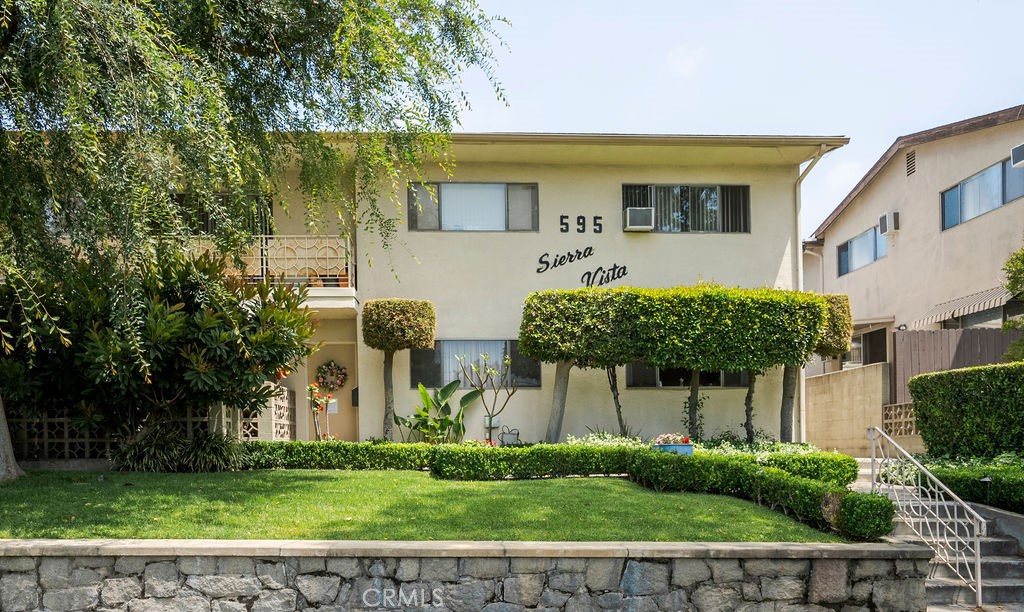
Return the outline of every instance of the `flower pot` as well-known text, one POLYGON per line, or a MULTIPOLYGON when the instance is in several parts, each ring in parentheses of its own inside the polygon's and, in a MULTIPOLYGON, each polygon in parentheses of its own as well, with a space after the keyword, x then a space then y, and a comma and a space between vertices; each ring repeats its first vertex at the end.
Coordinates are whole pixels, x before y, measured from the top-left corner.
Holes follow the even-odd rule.
POLYGON ((684 455, 693 455, 693 443, 688 443, 686 444, 657 444, 653 445, 654 448, 662 451, 684 455))

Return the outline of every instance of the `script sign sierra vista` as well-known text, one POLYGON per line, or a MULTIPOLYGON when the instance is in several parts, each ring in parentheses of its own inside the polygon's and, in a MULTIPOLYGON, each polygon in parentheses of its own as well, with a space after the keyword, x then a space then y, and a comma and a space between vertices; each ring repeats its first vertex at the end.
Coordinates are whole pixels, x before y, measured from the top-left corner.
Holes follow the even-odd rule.
MULTIPOLYGON (((591 246, 587 246, 582 249, 578 248, 564 253, 557 253, 553 255, 547 252, 543 253, 538 259, 537 273, 542 274, 552 269, 592 257, 596 250, 591 246)), ((583 273, 579 280, 581 284, 588 287, 595 286, 601 286, 624 277, 629 273, 627 267, 613 262, 610 267, 599 266, 583 273)))

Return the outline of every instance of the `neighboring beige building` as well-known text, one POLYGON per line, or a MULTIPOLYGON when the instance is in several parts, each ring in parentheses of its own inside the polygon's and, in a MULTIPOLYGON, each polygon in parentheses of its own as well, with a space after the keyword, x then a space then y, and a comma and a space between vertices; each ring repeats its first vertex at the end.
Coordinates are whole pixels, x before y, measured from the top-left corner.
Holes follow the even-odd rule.
POLYGON ((850 295, 860 355, 852 355, 859 364, 891 360, 892 348, 886 334, 897 329, 924 330, 1000 326, 1005 318, 1021 313, 1020 306, 1002 287, 1002 268, 1011 253, 1021 248, 1024 231, 1024 168, 1012 168, 1008 162, 1010 149, 1024 142, 1024 105, 898 138, 839 205, 813 233, 813 239, 804 243, 804 288, 850 295), (880 236, 881 218, 889 213, 899 213, 899 229, 880 236))
MULTIPOLYGON (((1009 254, 1021 248, 1024 229, 1024 168, 1012 168, 1008 160, 1011 148, 1024 142, 1024 106, 1019 106, 898 138, 804 244, 804 285, 807 290, 849 294, 855 326, 853 350, 841 359, 812 362, 806 373, 814 375, 867 364, 890 364, 877 371, 886 377, 893 421, 912 419, 905 382, 913 373, 998 361, 1005 342, 997 330, 1006 318, 1024 313, 1020 302, 1004 290, 1002 268, 1009 254), (987 332, 911 333, 915 330, 955 330, 991 329, 987 332)), ((831 413, 809 418, 808 439, 821 438, 837 417, 831 413), (814 432, 816 417, 823 432, 814 432)), ((814 395, 808 395, 808 416, 816 409, 814 395)), ((845 384, 833 378, 832 385, 845 384)))
MULTIPOLYGON (((396 246, 384 253, 372 235, 357 234, 354 249, 326 236, 305 236, 301 219, 275 210, 278 235, 268 238, 260 266, 277 274, 286 262, 289 276, 314 280, 309 302, 323 320, 318 335, 325 347, 282 383, 298 395, 298 438, 312 438, 310 412, 304 409, 305 386, 320 363, 330 358, 346 366, 350 376, 329 429, 343 439, 381 437, 383 413, 382 354, 362 344, 358 317, 361 302, 376 298, 396 297, 432 300, 437 310, 437 350, 397 353, 394 368, 396 414, 408 416, 419 402, 416 385, 439 386, 452 379, 456 354, 500 356, 510 351, 521 387, 495 425, 517 429, 524 442, 543 439, 550 408, 555 367, 518 357, 516 347, 523 300, 533 290, 586 286, 673 286, 712 281, 728 285, 793 289, 800 287, 799 195, 800 167, 849 142, 845 137, 769 136, 664 136, 517 134, 458 134, 452 139, 456 171, 450 180, 439 170, 429 175, 441 204, 413 184, 399 196, 402 207, 396 246), (624 208, 643 208, 632 221, 639 226, 653 214, 653 231, 625 231, 624 208)), ((631 427, 647 436, 680 430, 686 394, 680 372, 628 367, 619 371, 625 417, 631 427)), ((592 429, 616 430, 616 420, 604 371, 572 371, 563 433, 581 435, 592 429)), ((706 373, 704 420, 707 433, 742 429, 744 391, 738 374, 706 373)), ((782 371, 774 371, 759 381, 755 402, 755 424, 777 435, 782 371)), ((467 438, 485 438, 484 413, 478 402, 467 410, 467 438)))

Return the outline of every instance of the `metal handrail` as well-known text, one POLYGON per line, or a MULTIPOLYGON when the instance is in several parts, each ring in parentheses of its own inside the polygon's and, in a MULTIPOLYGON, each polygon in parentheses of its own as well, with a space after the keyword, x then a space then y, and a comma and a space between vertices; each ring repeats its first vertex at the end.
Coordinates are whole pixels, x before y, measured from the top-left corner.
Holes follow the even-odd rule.
POLYGON ((867 436, 872 443, 871 466, 872 492, 886 493, 894 503, 897 515, 935 552, 936 558, 949 567, 976 594, 976 605, 980 607, 982 603, 981 557, 980 538, 987 534, 987 524, 984 518, 932 474, 894 440, 879 428, 872 426, 867 429, 867 436), (962 534, 961 528, 969 525, 970 533, 962 534))

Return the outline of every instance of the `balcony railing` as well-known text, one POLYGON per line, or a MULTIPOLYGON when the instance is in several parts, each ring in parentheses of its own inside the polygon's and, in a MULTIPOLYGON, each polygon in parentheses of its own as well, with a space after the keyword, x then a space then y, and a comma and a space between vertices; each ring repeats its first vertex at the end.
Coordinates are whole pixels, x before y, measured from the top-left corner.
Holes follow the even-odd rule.
POLYGON ((272 277, 277 284, 306 284, 311 287, 355 287, 354 261, 350 259, 350 249, 347 241, 336 236, 318 235, 263 235, 257 237, 257 243, 244 259, 245 267, 244 272, 247 278, 254 280, 272 277))

